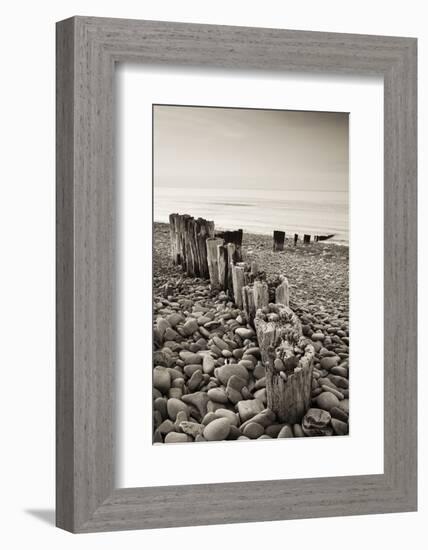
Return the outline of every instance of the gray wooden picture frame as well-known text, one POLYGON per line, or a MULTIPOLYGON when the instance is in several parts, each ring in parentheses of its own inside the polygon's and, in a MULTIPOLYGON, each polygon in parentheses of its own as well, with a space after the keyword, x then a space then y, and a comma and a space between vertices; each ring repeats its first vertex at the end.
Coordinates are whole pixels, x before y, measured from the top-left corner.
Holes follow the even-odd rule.
POLYGON ((57 526, 73 532, 85 532, 276 520, 346 515, 414 511, 417 507, 417 347, 416 278, 417 256, 416 184, 417 154, 417 41, 413 38, 377 36, 82 17, 74 17, 57 23, 57 397, 56 494, 57 526), (114 323, 115 270, 114 95, 114 71, 116 62, 201 66, 257 71, 302 71, 381 75, 384 80, 384 336, 384 473, 378 475, 118 489, 114 485, 115 450, 114 415, 115 328, 114 323))

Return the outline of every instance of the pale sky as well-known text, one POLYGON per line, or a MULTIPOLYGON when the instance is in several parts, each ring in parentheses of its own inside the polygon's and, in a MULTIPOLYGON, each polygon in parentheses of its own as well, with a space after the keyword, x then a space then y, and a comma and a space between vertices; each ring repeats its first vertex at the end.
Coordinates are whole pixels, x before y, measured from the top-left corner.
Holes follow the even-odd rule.
POLYGON ((348 192, 348 113, 330 113, 170 106, 154 106, 154 186, 170 187, 181 186, 189 187, 248 188, 330 191, 348 192))

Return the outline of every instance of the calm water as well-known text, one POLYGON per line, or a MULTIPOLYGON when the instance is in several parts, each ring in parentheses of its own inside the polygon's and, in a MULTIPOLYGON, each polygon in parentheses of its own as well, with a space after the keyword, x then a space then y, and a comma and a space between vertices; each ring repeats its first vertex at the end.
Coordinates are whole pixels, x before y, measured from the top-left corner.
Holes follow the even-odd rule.
POLYGON ((154 221, 168 222, 170 213, 188 214, 215 221, 216 228, 229 229, 242 228, 250 233, 269 234, 274 230, 282 230, 290 233, 327 234, 335 233, 334 240, 348 242, 348 193, 333 191, 302 191, 254 189, 246 191, 234 189, 208 189, 157 187, 154 194, 154 221))

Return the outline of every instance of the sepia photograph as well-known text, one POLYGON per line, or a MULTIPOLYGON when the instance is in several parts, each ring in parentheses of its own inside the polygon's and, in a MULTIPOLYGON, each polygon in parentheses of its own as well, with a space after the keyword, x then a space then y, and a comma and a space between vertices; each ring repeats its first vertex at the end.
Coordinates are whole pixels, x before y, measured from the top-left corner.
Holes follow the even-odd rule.
POLYGON ((257 440, 348 435, 350 430, 349 343, 349 113, 174 105, 153 105, 153 425, 153 444, 257 440))

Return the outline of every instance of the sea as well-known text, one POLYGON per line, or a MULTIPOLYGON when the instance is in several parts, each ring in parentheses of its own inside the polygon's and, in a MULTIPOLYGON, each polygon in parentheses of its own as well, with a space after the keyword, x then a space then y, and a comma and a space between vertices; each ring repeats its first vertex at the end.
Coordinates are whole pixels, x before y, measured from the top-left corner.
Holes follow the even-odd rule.
POLYGON ((188 214, 214 221, 217 229, 242 229, 250 233, 263 234, 272 234, 273 230, 282 230, 290 235, 299 234, 322 235, 335 234, 331 241, 348 245, 349 235, 348 192, 321 190, 250 189, 246 190, 229 188, 210 189, 202 188, 169 187, 157 186, 154 191, 154 221, 168 222, 170 213, 188 214))

